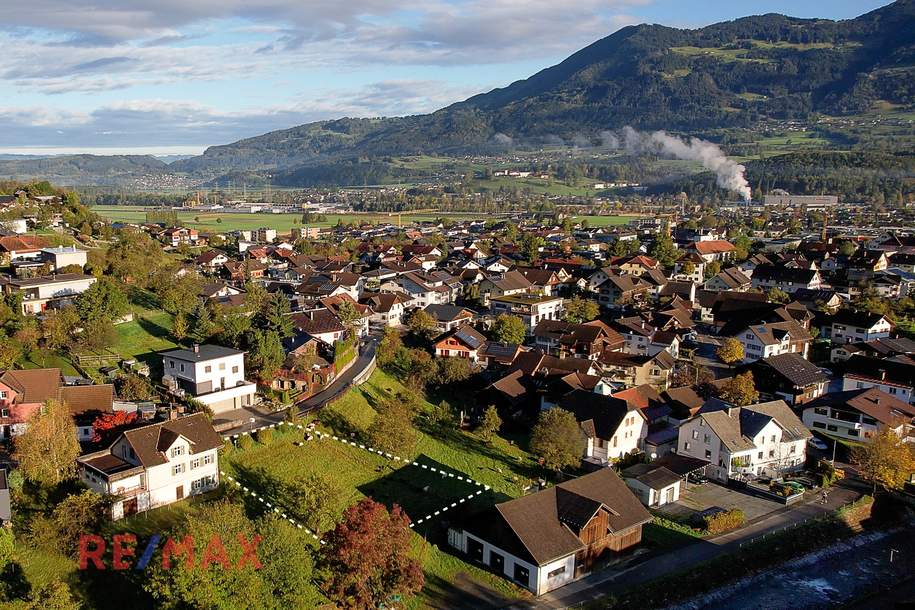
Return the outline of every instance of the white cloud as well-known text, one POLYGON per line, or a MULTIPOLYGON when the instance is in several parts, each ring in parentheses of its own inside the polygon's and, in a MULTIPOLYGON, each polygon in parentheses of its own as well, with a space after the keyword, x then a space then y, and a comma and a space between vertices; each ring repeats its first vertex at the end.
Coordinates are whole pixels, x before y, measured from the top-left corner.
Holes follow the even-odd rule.
POLYGON ((0 133, 4 133, 3 152, 37 146, 72 149, 77 145, 90 149, 99 147, 114 148, 131 148, 135 146, 186 146, 197 147, 231 142, 243 138, 314 121, 342 117, 392 116, 428 112, 466 97, 475 91, 431 81, 384 81, 355 90, 322 92, 301 103, 228 112, 193 102, 158 99, 126 100, 102 106, 84 114, 44 108, 0 108, 0 133))

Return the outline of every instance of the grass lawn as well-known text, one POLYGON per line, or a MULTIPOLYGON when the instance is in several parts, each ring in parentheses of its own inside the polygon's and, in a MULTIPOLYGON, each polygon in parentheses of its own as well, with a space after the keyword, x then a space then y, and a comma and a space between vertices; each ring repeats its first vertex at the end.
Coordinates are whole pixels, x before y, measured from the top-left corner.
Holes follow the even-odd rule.
POLYGON ((625 216, 613 215, 605 216, 587 215, 585 216, 573 216, 572 221, 577 223, 587 220, 590 227, 600 227, 625 225, 636 216, 625 216))
POLYGON ((79 373, 68 358, 60 354, 43 349, 35 349, 28 356, 24 356, 19 362, 22 368, 26 369, 43 368, 59 368, 63 375, 72 376, 78 376, 79 373))

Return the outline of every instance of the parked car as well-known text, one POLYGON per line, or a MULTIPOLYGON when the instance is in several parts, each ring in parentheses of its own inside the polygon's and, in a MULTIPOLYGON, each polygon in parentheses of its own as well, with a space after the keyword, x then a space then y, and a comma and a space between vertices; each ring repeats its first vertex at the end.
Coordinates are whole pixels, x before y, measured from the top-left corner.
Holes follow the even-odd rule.
POLYGON ((702 473, 698 472, 688 473, 687 482, 693 484, 700 485, 708 482, 708 478, 702 473))
POLYGON ((815 437, 811 437, 808 441, 808 445, 818 450, 823 451, 828 450, 828 446, 825 442, 820 439, 815 437))

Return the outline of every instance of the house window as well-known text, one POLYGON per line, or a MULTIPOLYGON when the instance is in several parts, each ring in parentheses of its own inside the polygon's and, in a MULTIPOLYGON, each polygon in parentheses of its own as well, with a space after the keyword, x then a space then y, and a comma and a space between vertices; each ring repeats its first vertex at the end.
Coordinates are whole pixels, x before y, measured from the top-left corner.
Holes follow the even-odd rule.
POLYGON ((180 371, 183 372, 185 371, 185 366, 182 362, 182 364, 180 364, 180 371))
POLYGON ((528 585, 529 583, 529 570, 521 565, 516 563, 514 567, 514 580, 523 584, 528 585))
POLYGON ((758 453, 758 459, 763 459, 763 452, 761 451, 759 452, 758 453))
POLYGON ((705 458, 707 459, 711 459, 711 451, 709 450, 705 450, 705 458))
POLYGON ((776 441, 776 436, 774 435, 772 435, 770 441, 770 442, 775 443, 776 441))
POLYGON ((825 423, 821 422, 813 422, 813 427, 816 428, 825 429, 826 425, 825 423))
POLYGON ((617 447, 617 437, 615 434, 612 440, 613 440, 613 447, 617 447))
POLYGON ((221 362, 220 364, 219 362, 219 370, 225 370, 226 366, 225 362, 221 362))
POLYGON ((690 448, 690 443, 688 442, 684 442, 684 450, 688 451, 690 448))
POLYGON ((232 369, 232 373, 238 373, 239 371, 239 367, 237 366, 233 366, 232 369))
POLYGON ((710 445, 710 435, 708 434, 704 434, 704 444, 708 445, 709 443, 710 445))
POLYGON ((179 464, 173 465, 172 473, 173 471, 173 476, 176 476, 185 472, 185 466, 182 462, 182 464, 179 464))
POLYGON ((0 399, 6 399, 7 397, 7 392, 5 391, 0 391, 0 399))
POLYGON ((182 446, 176 446, 171 449, 171 457, 173 458, 184 454, 184 447, 182 446))
POLYGON ((203 464, 206 465, 212 464, 214 461, 214 455, 210 454, 208 454, 203 457, 203 464))
POLYGON ((9 409, 0 409, 0 417, 9 417, 9 409))
POLYGON ((206 365, 204 369, 205 373, 210 373, 212 372, 212 368, 210 365, 206 365))
POLYGON ((699 437, 699 431, 694 429, 692 432, 692 438, 694 439, 698 439, 699 437))
POLYGON ((775 456, 775 450, 770 450, 769 453, 769 458, 774 458, 775 456))
POLYGON ((195 469, 199 467, 201 463, 200 458, 195 458, 197 459, 193 459, 190 463, 190 469, 195 469))
POLYGON ((566 566, 562 566, 548 573, 548 578, 553 578, 560 575, 564 574, 566 570, 566 566))

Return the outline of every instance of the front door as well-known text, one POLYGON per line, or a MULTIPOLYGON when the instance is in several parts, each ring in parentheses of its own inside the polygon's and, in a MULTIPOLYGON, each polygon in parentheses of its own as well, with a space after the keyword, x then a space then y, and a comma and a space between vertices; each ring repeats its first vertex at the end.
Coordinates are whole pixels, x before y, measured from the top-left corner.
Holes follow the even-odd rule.
POLYGON ((674 494, 675 488, 671 487, 666 490, 665 495, 665 503, 670 503, 674 502, 674 494))
POLYGON ((183 485, 180 485, 176 487, 176 500, 180 500, 184 498, 184 494, 183 485))
POLYGON ((475 539, 468 538, 467 546, 467 550, 468 554, 471 559, 481 563, 483 562, 483 544, 475 539))
POLYGON ((490 557, 489 564, 492 569, 495 573, 500 575, 504 574, 504 557, 500 554, 490 550, 490 557))
POLYGON ((0 431, 2 431, 2 434, 0 434, 0 439, 9 439, 11 436, 11 426, 9 425, 4 425, 0 431))

